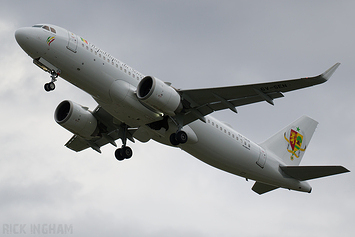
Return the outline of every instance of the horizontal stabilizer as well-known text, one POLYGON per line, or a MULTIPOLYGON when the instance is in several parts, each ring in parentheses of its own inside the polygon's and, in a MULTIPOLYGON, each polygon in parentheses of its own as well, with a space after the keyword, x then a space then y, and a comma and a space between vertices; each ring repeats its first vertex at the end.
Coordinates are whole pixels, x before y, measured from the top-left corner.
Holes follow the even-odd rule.
POLYGON ((343 173, 350 172, 350 171, 342 166, 280 166, 281 170, 286 174, 298 180, 302 181, 319 178, 343 173))
POLYGON ((274 186, 258 182, 255 182, 255 183, 252 188, 252 190, 260 195, 265 193, 276 189, 280 187, 278 187, 274 186))

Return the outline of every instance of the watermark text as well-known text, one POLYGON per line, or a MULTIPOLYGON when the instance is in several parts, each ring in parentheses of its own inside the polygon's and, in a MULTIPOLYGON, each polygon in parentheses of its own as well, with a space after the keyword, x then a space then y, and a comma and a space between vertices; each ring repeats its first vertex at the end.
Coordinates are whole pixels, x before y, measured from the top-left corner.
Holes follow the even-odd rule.
POLYGON ((5 235, 15 235, 19 234, 40 235, 53 234, 60 235, 58 234, 66 235, 73 234, 73 225, 71 224, 24 224, 17 223, 15 224, 3 224, 2 227, 2 234, 5 235))

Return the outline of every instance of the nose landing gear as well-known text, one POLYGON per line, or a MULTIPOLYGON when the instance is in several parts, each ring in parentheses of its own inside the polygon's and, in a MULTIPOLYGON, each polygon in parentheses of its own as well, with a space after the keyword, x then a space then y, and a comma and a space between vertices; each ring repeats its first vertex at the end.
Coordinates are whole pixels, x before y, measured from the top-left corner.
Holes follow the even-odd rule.
POLYGON ((53 83, 57 81, 57 78, 59 74, 59 72, 56 72, 53 70, 50 71, 51 82, 47 83, 44 85, 44 89, 48 92, 54 90, 55 88, 55 83, 53 83))
POLYGON ((51 91, 55 89, 55 85, 54 82, 49 82, 51 83, 47 83, 44 85, 44 89, 48 92, 51 91))

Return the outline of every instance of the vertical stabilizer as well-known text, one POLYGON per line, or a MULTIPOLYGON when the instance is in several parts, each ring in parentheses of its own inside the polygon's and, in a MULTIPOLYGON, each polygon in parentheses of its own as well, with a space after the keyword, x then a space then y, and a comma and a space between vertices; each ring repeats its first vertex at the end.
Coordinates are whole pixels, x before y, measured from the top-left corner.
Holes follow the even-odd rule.
POLYGON ((299 165, 304 154, 307 149, 309 143, 317 126, 318 122, 306 116, 303 116, 280 131, 260 145, 269 153, 273 153, 278 157, 288 166, 295 166, 299 165))

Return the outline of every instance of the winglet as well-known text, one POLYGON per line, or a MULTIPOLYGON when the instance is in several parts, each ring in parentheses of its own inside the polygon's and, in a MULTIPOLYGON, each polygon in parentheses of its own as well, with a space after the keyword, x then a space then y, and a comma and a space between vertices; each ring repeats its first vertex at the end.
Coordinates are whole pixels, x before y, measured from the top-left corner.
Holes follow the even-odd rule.
POLYGON ((337 63, 334 65, 322 74, 321 73, 321 77, 327 81, 332 75, 335 71, 340 65, 340 63, 337 63))

